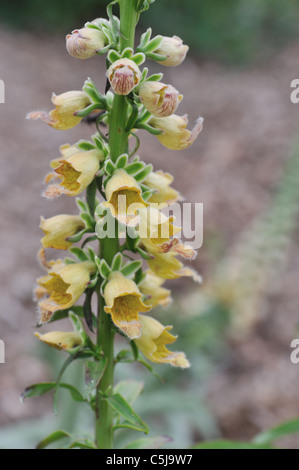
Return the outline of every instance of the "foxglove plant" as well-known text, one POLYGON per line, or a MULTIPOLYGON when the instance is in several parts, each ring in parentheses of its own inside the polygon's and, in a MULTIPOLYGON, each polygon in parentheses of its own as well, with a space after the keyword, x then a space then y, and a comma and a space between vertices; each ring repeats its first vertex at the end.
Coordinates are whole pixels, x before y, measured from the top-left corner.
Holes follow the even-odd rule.
MULTIPOLYGON (((165 280, 188 276, 199 282, 200 277, 196 272, 182 263, 178 258, 194 259, 196 252, 175 236, 182 230, 174 224, 174 217, 167 217, 161 210, 179 200, 181 195, 171 186, 173 178, 170 174, 153 170, 152 164, 146 164, 136 155, 139 145, 138 129, 143 129, 157 137, 161 144, 170 149, 179 150, 191 146, 202 128, 203 119, 199 118, 193 130, 187 130, 188 119, 174 114, 183 96, 172 86, 161 82, 162 74, 148 75, 148 69, 141 66, 147 58, 168 66, 177 66, 183 62, 188 49, 178 37, 152 37, 150 27, 141 37, 140 43, 135 50, 135 29, 140 15, 155 0, 115 0, 107 6, 108 19, 97 19, 74 31, 66 37, 67 52, 73 57, 83 59, 106 54, 107 82, 105 94, 101 93, 91 80, 87 79, 82 90, 67 92, 51 98, 56 108, 49 113, 39 111, 31 112, 27 117, 42 120, 55 129, 66 130, 78 125, 87 116, 95 120, 97 131, 90 141, 81 140, 71 145, 67 144, 60 147, 60 155, 50 163, 51 171, 46 177, 45 197, 52 199, 62 195, 77 196, 86 190, 86 198, 76 198, 79 215, 62 214, 46 219, 42 218, 40 227, 44 234, 39 257, 46 273, 37 280, 35 292, 39 313, 39 326, 69 317, 73 324, 73 332, 54 331, 36 335, 38 339, 50 346, 67 352, 68 357, 56 382, 32 385, 25 390, 24 397, 40 395, 60 387, 69 390, 73 399, 88 403, 95 412, 95 441, 80 438, 70 442, 69 447, 112 448, 114 430, 121 428, 130 428, 147 433, 149 428, 134 411, 122 393, 122 387, 114 384, 114 368, 117 363, 140 361, 151 370, 151 366, 138 355, 140 351, 149 361, 187 369, 190 365, 184 353, 167 349, 177 338, 170 332, 173 326, 164 326, 148 313, 156 306, 168 306, 171 301, 171 292, 163 286, 165 280), (61 382, 63 372, 71 362, 78 359, 85 360, 87 381, 85 393, 81 393, 72 385, 61 382), (46 255, 47 248, 66 250, 74 257, 48 261, 46 255), (129 343, 130 349, 114 354, 114 341, 116 333, 122 335, 129 343), (120 18, 114 15, 112 10, 115 4, 119 4, 120 18), (92 299, 98 297, 98 311, 94 314, 92 299), (103 134, 99 125, 108 127, 108 134, 103 134), (75 305, 84 294, 83 305, 75 305), (99 250, 93 248, 99 240, 99 250)), ((63 437, 70 437, 66 432, 58 431, 43 441, 43 446, 63 437)))

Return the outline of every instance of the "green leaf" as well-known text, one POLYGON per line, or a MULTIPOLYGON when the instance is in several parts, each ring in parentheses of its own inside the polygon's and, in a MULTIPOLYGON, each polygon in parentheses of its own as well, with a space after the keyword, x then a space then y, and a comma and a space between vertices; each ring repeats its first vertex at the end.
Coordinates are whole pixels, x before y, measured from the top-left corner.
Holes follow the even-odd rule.
POLYGON ((141 268, 142 264, 142 261, 138 260, 136 260, 127 264, 121 269, 121 273, 125 276, 129 276, 136 272, 137 270, 141 268))
POLYGON ((172 441, 172 439, 166 436, 157 436, 155 437, 151 437, 138 439, 124 447, 124 449, 160 449, 164 447, 167 444, 172 441))
POLYGON ((85 398, 82 395, 75 387, 69 384, 63 383, 58 383, 59 387, 65 389, 69 391, 71 396, 74 401, 79 402, 86 402, 85 398))
POLYGON ((34 384, 26 388, 23 392, 20 397, 21 402, 22 402, 27 398, 34 397, 38 397, 50 392, 51 391, 56 388, 56 384, 55 382, 53 383, 40 383, 34 384))
POLYGON ((274 441, 281 438, 292 434, 299 433, 299 419, 298 418, 291 420, 279 425, 279 426, 273 428, 262 432, 255 436, 253 443, 261 445, 265 444, 269 444, 274 441))
POLYGON ((43 449, 49 445, 62 439, 69 438, 70 438, 70 434, 67 432, 62 430, 58 430, 52 433, 37 444, 36 449, 43 449))
POLYGON ((130 405, 134 405, 133 404, 138 397, 143 391, 144 387, 144 382, 138 381, 132 379, 129 379, 118 382, 115 386, 114 389, 114 393, 122 395, 130 405))
POLYGON ((77 247, 71 247, 69 250, 73 255, 77 257, 79 261, 84 262, 84 261, 88 261, 88 257, 83 250, 77 247))
POLYGON ((148 427, 135 412, 127 401, 120 394, 116 394, 111 397, 105 399, 111 408, 124 418, 126 418, 124 422, 120 424, 115 426, 115 428, 124 427, 128 427, 136 430, 141 432, 148 433, 149 431, 148 427))
POLYGON ((103 376, 105 369, 107 365, 107 358, 103 357, 99 360, 95 361, 86 361, 85 368, 85 379, 86 387, 85 396, 89 396, 92 392, 98 385, 103 376))
POLYGON ((243 449, 270 449, 273 447, 265 445, 267 446, 265 446, 252 443, 241 442, 224 440, 221 440, 217 441, 212 441, 200 443, 193 447, 193 449, 236 449, 234 450, 243 449))

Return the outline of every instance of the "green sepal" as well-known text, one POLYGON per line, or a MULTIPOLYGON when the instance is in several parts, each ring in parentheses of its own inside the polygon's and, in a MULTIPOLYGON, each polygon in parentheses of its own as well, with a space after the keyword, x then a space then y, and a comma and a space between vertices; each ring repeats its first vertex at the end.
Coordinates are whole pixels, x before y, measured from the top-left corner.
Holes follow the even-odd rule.
POLYGON ((121 154, 117 159, 115 163, 116 168, 119 169, 123 169, 127 165, 128 159, 128 155, 126 154, 121 154))
POLYGON ((127 263, 120 271, 123 275, 127 277, 132 275, 133 274, 139 269, 140 269, 142 265, 142 261, 138 260, 134 260, 134 261, 127 263))
POLYGON ((144 163, 142 162, 133 162, 135 163, 130 163, 130 164, 126 166, 126 171, 128 174, 133 176, 141 171, 144 167, 144 163))
POLYGON ((73 255, 77 257, 77 259, 81 262, 88 261, 89 259, 85 252, 80 248, 78 247, 71 247, 69 250, 73 255))
POLYGON ((117 253, 114 257, 111 266, 111 270, 114 271, 119 271, 123 262, 123 258, 121 254, 122 253, 117 253))
POLYGON ((102 259, 100 263, 99 270, 100 274, 102 278, 107 279, 111 272, 111 268, 110 267, 107 263, 106 260, 102 259))
POLYGON ((138 182, 140 182, 144 180, 153 170, 153 165, 151 164, 149 164, 145 166, 144 167, 141 171, 134 175, 135 180, 138 182))

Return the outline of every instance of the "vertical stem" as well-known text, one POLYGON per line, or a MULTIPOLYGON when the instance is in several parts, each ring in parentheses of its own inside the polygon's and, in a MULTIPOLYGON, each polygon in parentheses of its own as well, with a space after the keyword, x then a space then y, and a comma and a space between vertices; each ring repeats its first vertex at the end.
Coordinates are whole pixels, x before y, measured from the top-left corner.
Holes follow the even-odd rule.
MULTIPOLYGON (((113 448, 113 413, 107 402, 103 399, 104 395, 108 396, 112 394, 114 379, 114 335, 113 326, 110 317, 104 310, 104 302, 102 297, 99 292, 98 313, 98 320, 97 343, 101 348, 107 360, 107 366, 104 374, 97 388, 96 399, 96 418, 95 433, 96 444, 99 449, 109 449, 113 448)), ((127 117, 128 105, 124 96, 115 95, 111 112, 109 119, 109 134, 110 158, 114 161, 123 153, 128 152, 128 133, 125 132, 127 117)), ((136 0, 119 0, 120 12, 120 25, 121 30, 120 45, 121 51, 127 47, 134 48, 135 30, 138 18, 136 10, 136 0)), ((119 242, 117 232, 115 238, 107 238, 102 240, 100 257, 104 259, 110 264, 114 256, 119 250, 119 242)))

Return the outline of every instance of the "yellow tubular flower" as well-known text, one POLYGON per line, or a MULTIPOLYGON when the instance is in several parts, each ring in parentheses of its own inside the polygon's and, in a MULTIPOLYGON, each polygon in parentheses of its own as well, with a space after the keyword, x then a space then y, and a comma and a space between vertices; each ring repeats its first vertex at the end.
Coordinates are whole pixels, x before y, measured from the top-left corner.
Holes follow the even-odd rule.
POLYGON ((160 129, 164 132, 156 136, 162 145, 169 149, 174 150, 180 150, 185 149, 191 146, 201 131, 203 126, 203 118, 199 117, 192 131, 187 129, 188 121, 188 115, 180 116, 174 114, 170 116, 162 118, 153 116, 149 121, 149 124, 155 128, 160 129))
POLYGON ((82 91, 70 91, 57 95, 53 94, 51 100, 55 107, 56 108, 49 113, 41 111, 36 111, 32 112, 27 115, 27 119, 40 119, 55 129, 64 130, 71 129, 81 122, 82 118, 75 115, 76 112, 85 108, 92 103, 86 93, 82 91))
POLYGON ((139 285, 139 288, 142 293, 147 296, 146 300, 143 302, 147 305, 153 307, 159 306, 168 307, 172 301, 171 296, 171 291, 162 287, 161 287, 166 280, 154 274, 151 270, 146 270, 145 277, 139 285))
POLYGON ((135 282, 126 278, 121 272, 112 272, 106 285, 104 290, 105 308, 105 312, 110 314, 115 325, 119 328, 131 339, 138 338, 141 334, 142 325, 139 319, 139 312, 148 312, 151 308, 143 303, 141 299, 141 294, 135 282))
POLYGON ((144 105, 147 110, 155 116, 162 117, 166 117, 172 115, 176 110, 180 102, 183 98, 183 95, 179 94, 177 90, 173 86, 158 82, 149 81, 141 85, 139 91, 139 96, 143 105, 144 105))
POLYGON ((81 217, 71 215, 61 214, 47 219, 41 218, 40 228, 42 229, 45 235, 41 240, 43 248, 50 248, 61 249, 66 250, 73 244, 67 239, 84 229, 85 225, 81 217))
POLYGON ((48 275, 38 280, 38 284, 47 290, 48 298, 41 300, 38 305, 40 310, 41 320, 43 323, 49 321, 55 311, 70 308, 81 296, 84 292, 90 280, 90 276, 95 273, 96 269, 94 263, 88 261, 64 265, 59 264, 48 271, 48 275))
POLYGON ((79 333, 75 332, 53 331, 55 332, 50 332, 43 335, 40 335, 38 332, 34 333, 39 340, 52 347, 61 350, 70 350, 82 344, 82 340, 79 333))
POLYGON ((100 167, 100 163, 104 157, 102 152, 97 149, 86 151, 73 151, 75 147, 71 147, 65 150, 71 156, 58 160, 52 161, 51 165, 54 169, 55 173, 61 178, 61 182, 57 185, 50 185, 44 193, 44 196, 51 198, 59 196, 60 194, 64 194, 74 196, 82 192, 93 180, 100 167), (54 187, 55 190, 53 194, 54 187))
POLYGON ((152 194, 148 200, 151 203, 158 203, 156 204, 166 203, 169 205, 177 201, 182 199, 181 194, 170 186, 174 179, 172 175, 168 173, 164 173, 163 171, 158 171, 156 172, 152 172, 144 179, 143 183, 151 189, 155 190, 155 194, 152 194))
POLYGON ((141 239, 142 243, 147 243, 155 245, 160 245, 164 242, 169 241, 170 238, 181 231, 181 228, 177 227, 173 225, 174 217, 168 217, 156 208, 150 206, 143 209, 139 209, 138 213, 139 217, 139 226, 137 230, 138 235, 141 239))
POLYGON ((172 352, 167 349, 166 345, 171 344, 177 339, 177 337, 168 332, 172 329, 172 326, 167 326, 165 327, 155 319, 151 317, 140 315, 140 320, 142 324, 142 332, 141 337, 134 340, 137 346, 147 359, 155 363, 164 364, 169 364, 173 366, 184 368, 190 367, 190 364, 183 352, 172 352))
POLYGON ((103 207, 110 207, 113 216, 117 218, 123 223, 128 224, 137 222, 137 218, 136 215, 137 209, 148 206, 148 203, 143 200, 142 196, 142 192, 140 187, 136 180, 123 169, 119 169, 114 172, 112 177, 108 182, 105 190, 107 201, 103 203, 103 207))
POLYGON ((201 278, 197 272, 190 268, 186 267, 176 258, 176 254, 172 252, 166 253, 157 253, 153 259, 148 260, 148 264, 150 269, 157 275, 165 279, 175 279, 186 276, 188 277, 192 277, 195 282, 201 282, 201 278))

